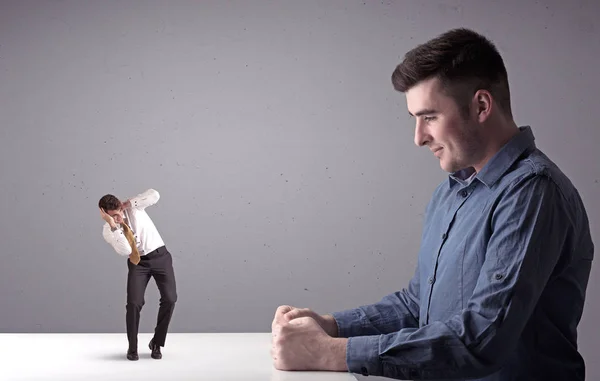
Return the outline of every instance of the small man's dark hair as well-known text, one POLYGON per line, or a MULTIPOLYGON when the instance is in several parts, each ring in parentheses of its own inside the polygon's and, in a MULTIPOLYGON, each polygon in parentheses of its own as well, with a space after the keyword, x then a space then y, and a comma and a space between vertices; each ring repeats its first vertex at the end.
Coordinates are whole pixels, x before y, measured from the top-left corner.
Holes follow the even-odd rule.
POLYGON ((99 207, 107 211, 117 210, 121 209, 122 205, 121 201, 118 198, 111 194, 108 194, 104 196, 99 200, 99 207))

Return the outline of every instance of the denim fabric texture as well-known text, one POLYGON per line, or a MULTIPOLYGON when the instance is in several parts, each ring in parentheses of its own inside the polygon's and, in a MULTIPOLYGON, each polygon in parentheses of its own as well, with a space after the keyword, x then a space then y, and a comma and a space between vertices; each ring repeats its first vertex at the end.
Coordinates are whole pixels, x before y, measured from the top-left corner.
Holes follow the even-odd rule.
POLYGON ((583 311, 586 290, 594 252, 587 215, 578 191, 556 165, 536 147, 531 127, 525 125, 475 176, 471 168, 452 174, 436 188, 426 210, 417 267, 407 287, 384 297, 377 303, 334 313, 340 336, 348 338, 346 362, 351 372, 401 379, 508 381, 517 380, 585 380, 585 363, 577 348, 577 327, 583 311))

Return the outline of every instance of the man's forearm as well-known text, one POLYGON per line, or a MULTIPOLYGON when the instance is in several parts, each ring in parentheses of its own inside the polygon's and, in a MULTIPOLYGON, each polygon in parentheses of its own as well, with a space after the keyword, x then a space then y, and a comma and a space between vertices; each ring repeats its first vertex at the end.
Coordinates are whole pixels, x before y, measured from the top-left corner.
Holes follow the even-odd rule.
POLYGON ((334 338, 339 337, 339 331, 338 326, 336 320, 332 314, 325 314, 327 315, 322 315, 322 318, 324 322, 324 326, 323 328, 329 336, 334 337, 334 338))
POLYGON ((352 309, 336 312, 332 314, 337 326, 337 336, 348 338, 356 336, 377 335, 395 332, 404 328, 415 328, 419 326, 419 306, 416 299, 412 297, 411 293, 405 289, 401 291, 387 295, 380 301, 371 305, 367 305, 352 309))
POLYGON ((341 371, 348 371, 346 360, 346 351, 347 343, 348 339, 344 338, 330 338, 324 347, 324 354, 323 359, 325 359, 325 364, 322 365, 324 370, 343 372, 341 371))
POLYGON ((104 229, 103 236, 106 242, 110 244, 117 253, 123 256, 130 255, 132 250, 130 245, 123 233, 123 231, 116 224, 114 229, 109 224, 109 227, 104 229))

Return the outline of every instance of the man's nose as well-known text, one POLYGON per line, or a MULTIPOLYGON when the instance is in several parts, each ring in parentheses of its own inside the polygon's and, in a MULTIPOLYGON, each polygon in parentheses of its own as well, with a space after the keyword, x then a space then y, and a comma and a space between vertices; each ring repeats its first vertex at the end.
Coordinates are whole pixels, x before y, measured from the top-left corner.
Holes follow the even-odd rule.
POLYGON ((428 142, 427 137, 428 135, 426 134, 425 127, 422 122, 418 119, 417 119, 415 127, 414 144, 420 147, 424 145, 428 142))

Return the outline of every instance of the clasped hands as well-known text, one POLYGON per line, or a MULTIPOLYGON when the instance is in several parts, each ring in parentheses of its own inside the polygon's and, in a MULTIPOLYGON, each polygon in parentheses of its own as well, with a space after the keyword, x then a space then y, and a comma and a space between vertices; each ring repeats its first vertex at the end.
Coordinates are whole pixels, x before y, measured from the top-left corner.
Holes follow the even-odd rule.
POLYGON ((307 308, 300 308, 284 305, 277 308, 272 324, 272 345, 271 354, 276 369, 281 370, 313 371, 317 370, 330 371, 347 371, 346 358, 346 347, 347 339, 337 337, 338 327, 332 315, 320 315, 307 308))

